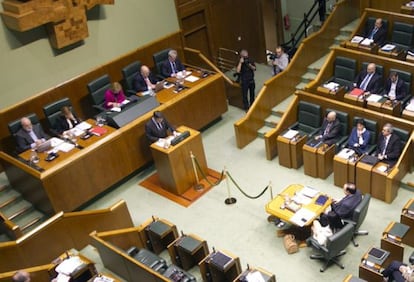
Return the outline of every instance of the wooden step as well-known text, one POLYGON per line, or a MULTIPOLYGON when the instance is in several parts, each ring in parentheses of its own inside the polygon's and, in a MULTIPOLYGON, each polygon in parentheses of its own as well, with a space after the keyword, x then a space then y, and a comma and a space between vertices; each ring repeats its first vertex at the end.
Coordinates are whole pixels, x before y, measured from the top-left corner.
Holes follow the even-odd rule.
POLYGON ((17 217, 22 215, 30 211, 31 210, 33 210, 33 206, 29 205, 31 206, 26 206, 20 209, 14 213, 10 215, 8 215, 9 220, 12 220, 13 222, 13 219, 17 218, 17 217))
POLYGON ((0 185, 0 193, 4 191, 7 191, 9 188, 9 186, 7 185, 0 185))
POLYGON ((20 227, 23 233, 26 233, 30 231, 31 229, 31 227, 35 227, 35 226, 43 221, 43 217, 41 216, 37 216, 39 217, 36 217, 27 223, 23 226, 20 227))
POLYGON ((1 209, 7 206, 12 204, 13 202, 17 201, 20 197, 20 195, 14 195, 16 196, 11 196, 13 197, 9 198, 1 203, 0 204, 0 209, 1 209))

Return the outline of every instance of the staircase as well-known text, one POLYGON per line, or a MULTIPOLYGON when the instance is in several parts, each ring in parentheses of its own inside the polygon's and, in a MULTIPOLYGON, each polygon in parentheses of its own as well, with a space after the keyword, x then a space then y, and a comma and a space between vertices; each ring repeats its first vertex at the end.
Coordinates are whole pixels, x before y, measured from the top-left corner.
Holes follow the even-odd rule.
MULTIPOLYGON (((257 131, 257 137, 263 138, 267 132, 276 127, 277 124, 284 112, 287 106, 288 106, 293 95, 292 95, 280 104, 273 108, 271 114, 265 120, 265 125, 257 131)), ((302 75, 300 84, 296 85, 296 89, 299 90, 303 89, 308 83, 315 79, 320 70, 324 64, 329 54, 326 55, 309 65, 306 73, 302 75)), ((340 33, 335 39, 335 45, 331 46, 331 48, 339 45, 343 41, 350 38, 353 31, 357 26, 359 22, 359 18, 340 29, 340 33)))
MULTIPOLYGON (((31 203, 23 199, 20 193, 13 189, 8 185, 4 185, 0 187, 0 213, 18 227, 23 234, 28 232, 36 227, 42 223, 46 219, 46 215, 35 209, 31 203)), ((5 232, 0 235, 0 241, 5 241, 14 240, 17 238, 10 238, 5 232)))

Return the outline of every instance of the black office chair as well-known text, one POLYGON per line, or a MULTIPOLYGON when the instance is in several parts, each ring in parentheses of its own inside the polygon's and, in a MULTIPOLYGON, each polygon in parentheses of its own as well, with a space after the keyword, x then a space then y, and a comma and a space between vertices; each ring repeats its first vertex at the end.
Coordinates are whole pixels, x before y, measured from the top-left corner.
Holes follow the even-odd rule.
POLYGON ((136 93, 135 89, 134 91, 133 82, 135 77, 137 77, 140 72, 140 69, 142 64, 138 61, 133 62, 122 69, 123 80, 125 89, 126 89, 126 93, 128 96, 137 94, 136 93))
POLYGON ((348 128, 349 124, 348 120, 349 118, 349 114, 347 113, 331 109, 326 109, 326 114, 327 114, 332 111, 334 111, 336 112, 336 116, 339 121, 341 125, 340 136, 335 144, 336 148, 335 149, 337 154, 339 152, 342 147, 343 143, 344 145, 348 138, 348 128))
POLYGON ((51 133, 55 135, 59 135, 57 131, 57 121, 59 117, 61 114, 61 109, 63 106, 67 106, 72 109, 72 105, 69 98, 63 98, 59 100, 49 104, 43 107, 43 111, 48 122, 51 133))
POLYGON ((357 247, 360 245, 355 241, 355 237, 361 235, 368 235, 369 231, 361 230, 359 229, 366 217, 371 197, 371 195, 369 194, 365 194, 362 200, 359 204, 355 209, 353 213, 351 218, 343 220, 345 224, 350 224, 354 226, 354 230, 352 238, 352 241, 355 247, 357 247))
POLYGON ((300 101, 298 105, 298 121, 289 127, 289 129, 295 130, 299 131, 301 135, 308 135, 309 137, 313 136, 317 132, 321 125, 321 107, 318 105, 303 101, 300 101))
POLYGON ((397 47, 402 49, 406 51, 407 50, 413 47, 414 33, 414 25, 406 23, 400 22, 394 22, 393 24, 393 28, 391 38, 391 44, 396 45, 397 47))
POLYGON ((356 76, 357 63, 355 59, 353 59, 339 56, 335 58, 334 66, 334 70, 333 71, 334 75, 329 81, 337 83, 342 86, 344 86, 347 90, 352 89, 353 83, 356 76))
MULTIPOLYGON (((14 136, 21 128, 21 120, 20 118, 18 119, 13 121, 9 123, 8 124, 8 128, 11 135, 14 136)), ((39 123, 39 120, 36 114, 34 113, 32 113, 25 116, 28 118, 29 118, 32 124, 36 124, 39 123)))
POLYGON ((132 257, 143 264, 149 267, 155 271, 159 273, 164 273, 167 268, 167 264, 165 260, 152 252, 146 249, 140 249, 140 250, 136 247, 132 247, 127 250, 128 255, 132 257))
POLYGON ((331 263, 335 263, 344 270, 344 266, 338 261, 338 258, 346 253, 345 249, 351 241, 354 231, 354 226, 351 224, 347 224, 341 229, 337 232, 331 236, 327 238, 326 246, 320 245, 318 241, 311 237, 307 240, 308 245, 311 245, 319 254, 313 254, 309 257, 312 259, 317 259, 325 261, 324 266, 320 270, 320 272, 324 272, 331 263))
POLYGON ((401 148, 404 148, 410 136, 410 133, 408 131, 395 127, 394 126, 393 133, 394 134, 395 134, 400 138, 401 144, 401 148))
POLYGON ((163 63, 167 60, 168 60, 168 52, 172 49, 168 48, 163 50, 162 50, 154 54, 153 53, 153 58, 155 69, 157 73, 157 77, 160 79, 165 79, 165 77, 163 76, 161 71, 163 63))
POLYGON ((111 86, 111 81, 109 75, 106 74, 94 80, 87 84, 87 87, 93 103, 93 107, 99 112, 105 111, 104 105, 105 97, 105 93, 111 86))

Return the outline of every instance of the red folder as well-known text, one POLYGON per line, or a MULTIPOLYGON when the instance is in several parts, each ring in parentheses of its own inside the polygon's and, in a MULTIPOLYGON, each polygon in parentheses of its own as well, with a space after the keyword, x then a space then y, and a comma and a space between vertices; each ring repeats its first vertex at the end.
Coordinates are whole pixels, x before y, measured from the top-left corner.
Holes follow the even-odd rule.
POLYGON ((107 129, 103 127, 96 126, 91 129, 90 130, 91 133, 97 136, 100 136, 106 133, 107 131, 107 129))
POLYGON ((358 88, 354 88, 350 93, 350 95, 352 95, 358 97, 364 93, 364 90, 358 88))

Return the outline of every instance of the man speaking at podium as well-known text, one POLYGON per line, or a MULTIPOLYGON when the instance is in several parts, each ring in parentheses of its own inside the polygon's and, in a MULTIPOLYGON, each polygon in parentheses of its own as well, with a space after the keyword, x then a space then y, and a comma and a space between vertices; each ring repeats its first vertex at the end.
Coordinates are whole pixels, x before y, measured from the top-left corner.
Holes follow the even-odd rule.
POLYGON ((155 111, 152 118, 146 123, 145 128, 146 135, 147 137, 152 143, 157 141, 161 138, 165 138, 169 136, 168 132, 169 130, 172 134, 177 135, 176 129, 164 118, 163 114, 159 111, 155 111))

